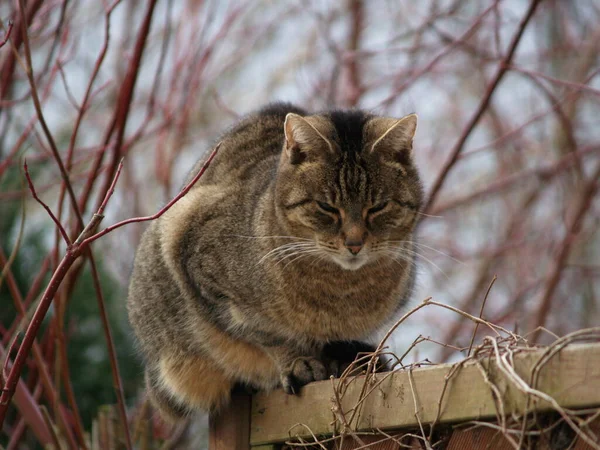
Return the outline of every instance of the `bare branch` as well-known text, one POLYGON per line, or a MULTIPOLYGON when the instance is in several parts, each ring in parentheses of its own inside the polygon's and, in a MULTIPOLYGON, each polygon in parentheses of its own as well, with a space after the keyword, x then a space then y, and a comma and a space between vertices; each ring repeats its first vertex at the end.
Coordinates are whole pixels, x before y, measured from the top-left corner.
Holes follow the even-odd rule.
POLYGON ((65 230, 60 222, 53 213, 49 206, 42 201, 38 196, 36 192, 28 170, 27 162, 25 160, 24 165, 24 169, 29 188, 35 200, 46 210, 62 236, 64 241, 69 246, 71 242, 65 230))
POLYGON ((1 48, 7 43, 13 28, 14 24, 12 20, 9 20, 8 23, 8 27, 6 31, 5 30, 5 35, 2 41, 0 41, 0 48, 1 48))
POLYGON ((442 187, 449 172, 454 165, 467 140, 473 131, 486 110, 493 95, 497 87, 507 71, 524 31, 541 0, 531 0, 530 5, 517 30, 513 38, 506 55, 499 65, 496 73, 493 79, 486 88, 486 91, 478 107, 465 127, 461 135, 450 152, 450 157, 444 165, 440 173, 434 182, 429 194, 429 197, 423 209, 426 212, 431 212, 432 207, 437 196, 442 187))

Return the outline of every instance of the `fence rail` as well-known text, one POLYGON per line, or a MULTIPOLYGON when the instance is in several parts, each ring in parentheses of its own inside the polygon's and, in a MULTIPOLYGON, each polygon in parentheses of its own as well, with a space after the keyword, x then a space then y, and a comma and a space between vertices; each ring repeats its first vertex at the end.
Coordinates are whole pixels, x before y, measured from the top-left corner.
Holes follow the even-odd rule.
MULTIPOLYGON (((498 440, 491 448, 513 448, 519 437, 512 442, 495 429, 481 428, 474 431, 455 431, 447 425, 484 420, 496 422, 501 430, 504 418, 530 416, 534 413, 551 413, 561 415, 567 411, 600 407, 600 343, 589 344, 572 344, 563 348, 522 349, 488 358, 459 363, 355 377, 344 380, 337 379, 313 383, 305 387, 300 396, 290 396, 279 390, 268 394, 259 393, 251 398, 237 397, 229 410, 211 421, 211 450, 237 449, 272 450, 287 441, 316 442, 317 438, 323 442, 329 437, 339 435, 346 419, 355 437, 346 439, 343 449, 365 448, 382 449, 401 448, 386 435, 416 429, 415 435, 430 433, 431 426, 449 430, 449 448, 484 448, 494 439, 498 440), (361 435, 375 430, 379 431, 376 436, 361 435), (346 416, 340 420, 340 411, 346 416)), ((592 448, 599 442, 593 433, 577 433, 575 425, 572 435, 579 440, 573 448, 592 448)), ((569 428, 570 415, 565 415, 561 424, 569 428)))

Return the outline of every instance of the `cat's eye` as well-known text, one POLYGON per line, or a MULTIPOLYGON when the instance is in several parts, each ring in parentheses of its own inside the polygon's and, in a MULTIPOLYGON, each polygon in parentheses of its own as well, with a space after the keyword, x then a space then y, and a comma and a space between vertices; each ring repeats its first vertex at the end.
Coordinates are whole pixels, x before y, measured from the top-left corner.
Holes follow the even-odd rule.
POLYGON ((331 205, 320 201, 316 201, 317 204, 320 209, 326 212, 333 214, 339 214, 339 210, 331 205))
POLYGON ((368 214, 373 214, 383 210, 388 204, 388 202, 386 201, 381 203, 380 203, 372 207, 368 210, 368 214))

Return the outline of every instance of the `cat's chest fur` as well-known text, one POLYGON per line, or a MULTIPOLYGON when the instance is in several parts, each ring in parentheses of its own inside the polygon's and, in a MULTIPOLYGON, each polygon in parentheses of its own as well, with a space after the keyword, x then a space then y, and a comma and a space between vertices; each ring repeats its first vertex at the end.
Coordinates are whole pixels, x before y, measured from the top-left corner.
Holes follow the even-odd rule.
POLYGON ((292 276, 301 282, 291 283, 280 283, 273 304, 272 317, 297 335, 324 341, 335 340, 363 339, 377 329, 379 325, 392 317, 403 301, 403 294, 406 290, 408 281, 408 271, 396 264, 379 267, 368 267, 358 272, 346 272, 330 270, 315 265, 304 271, 298 270, 292 276))

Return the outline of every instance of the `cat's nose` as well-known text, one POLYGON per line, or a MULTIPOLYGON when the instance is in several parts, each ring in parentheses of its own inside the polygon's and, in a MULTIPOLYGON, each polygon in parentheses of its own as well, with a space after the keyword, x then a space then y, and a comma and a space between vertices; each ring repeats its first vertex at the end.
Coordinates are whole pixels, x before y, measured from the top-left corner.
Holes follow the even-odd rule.
POLYGON ((345 246, 349 251, 351 254, 356 255, 360 252, 363 246, 363 241, 359 241, 347 240, 345 242, 345 246))
POLYGON ((362 226, 355 224, 350 224, 344 231, 342 235, 344 241, 344 245, 352 255, 356 255, 360 252, 364 245, 367 235, 366 230, 362 226))

